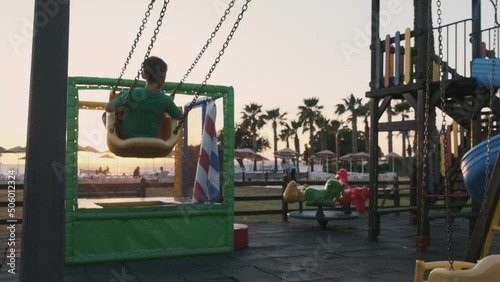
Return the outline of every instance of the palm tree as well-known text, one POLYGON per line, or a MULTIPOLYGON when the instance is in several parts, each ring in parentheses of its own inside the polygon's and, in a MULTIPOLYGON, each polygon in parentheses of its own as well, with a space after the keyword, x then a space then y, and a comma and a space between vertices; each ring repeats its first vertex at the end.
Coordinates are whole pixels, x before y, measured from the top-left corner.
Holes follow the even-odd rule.
MULTIPOLYGON (((252 134, 252 149, 257 153, 257 138, 258 130, 262 128, 265 124, 265 121, 263 117, 262 110, 261 111, 262 106, 255 103, 250 103, 249 105, 245 105, 244 110, 241 112, 242 116, 242 126, 249 129, 252 134)), ((257 168, 257 163, 254 159, 254 172, 257 168)))
POLYGON ((331 121, 322 115, 318 116, 315 122, 316 125, 319 129, 318 135, 319 133, 320 149, 321 151, 327 149, 327 143, 328 135, 331 131, 331 126, 330 122, 332 122, 331 121))
POLYGON ((362 98, 357 98, 351 93, 349 97, 343 99, 344 104, 337 104, 336 107, 335 113, 339 115, 349 112, 350 114, 347 121, 352 123, 352 133, 351 137, 352 147, 352 152, 357 154, 358 150, 358 146, 357 145, 358 139, 357 120, 359 116, 361 116, 362 98))
MULTIPOLYGON (((299 106, 298 120, 303 128, 303 133, 309 131, 309 139, 308 156, 311 156, 314 142, 313 136, 314 138, 315 126, 314 128, 315 120, 321 115, 321 111, 324 106, 318 105, 319 99, 315 97, 312 98, 304 99, 304 105, 299 106)), ((310 168, 313 170, 313 167, 310 168)))
POLYGON ((280 140, 285 142, 286 144, 286 148, 289 148, 290 146, 289 138, 293 137, 293 132, 289 124, 288 123, 284 123, 283 127, 284 127, 281 131, 279 137, 280 140))
MULTIPOLYGON (((266 114, 262 116, 263 119, 268 121, 272 121, 274 147, 274 149, 275 153, 278 149, 278 130, 277 132, 278 123, 283 126, 285 123, 285 117, 287 114, 286 112, 282 113, 280 113, 280 109, 278 108, 274 108, 276 109, 266 110, 266 114)), ((275 171, 279 170, 278 169, 278 161, 276 156, 275 159, 275 171)))
MULTIPOLYGON (((300 141, 298 135, 298 131, 301 127, 301 125, 299 121, 297 120, 293 120, 290 122, 291 128, 291 133, 294 137, 294 150, 298 153, 300 154, 300 141)), ((299 171, 299 167, 297 164, 297 171, 299 171)), ((297 157, 297 163, 298 161, 299 157, 298 159, 297 157)))
POLYGON ((291 130, 291 131, 294 137, 294 150, 298 153, 300 153, 300 140, 298 136, 299 130, 301 127, 301 125, 299 121, 297 120, 293 120, 290 122, 291 130))
POLYGON ((363 117, 364 128, 365 140, 365 148, 366 152, 369 152, 370 146, 369 148, 370 142, 370 131, 368 119, 370 115, 370 102, 367 102, 360 107, 360 116, 363 117))
MULTIPOLYGON (((409 117, 408 113, 410 112, 411 108, 411 107, 406 101, 402 101, 394 106, 394 114, 397 115, 401 115, 401 121, 405 121, 409 117)), ((407 146, 406 144, 407 140, 409 145, 410 143, 408 131, 403 131, 401 132, 402 136, 402 155, 404 159, 406 156, 407 146)))

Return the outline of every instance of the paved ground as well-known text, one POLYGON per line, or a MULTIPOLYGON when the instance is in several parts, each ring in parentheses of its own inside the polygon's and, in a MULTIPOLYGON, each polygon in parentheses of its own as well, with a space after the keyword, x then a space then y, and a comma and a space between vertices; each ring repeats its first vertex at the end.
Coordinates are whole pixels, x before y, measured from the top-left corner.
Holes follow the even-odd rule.
MULTIPOLYGON (((364 281, 413 281, 414 263, 419 256, 414 247, 416 227, 407 225, 407 216, 386 215, 382 219, 383 230, 378 242, 368 242, 367 237, 367 217, 351 221, 338 222, 337 227, 321 230, 314 221, 302 221, 294 219, 287 223, 248 223, 249 229, 250 245, 248 249, 236 251, 230 254, 148 260, 69 266, 65 269, 65 282, 137 282, 218 281, 222 282, 237 281, 261 281, 265 282, 284 281, 341 281, 345 282, 364 281)), ((443 220, 434 220, 432 224, 432 249, 422 254, 425 260, 447 260, 445 224, 443 220)), ((463 259, 468 242, 467 231, 468 221, 464 219, 457 219, 453 229, 453 246, 456 259, 463 259)), ((17 277, 6 273, 7 266, 3 264, 0 273, 0 281, 17 281, 17 277)), ((493 252, 500 253, 499 244, 495 244, 493 252)), ((1 249, 0 262, 4 259, 1 249)))

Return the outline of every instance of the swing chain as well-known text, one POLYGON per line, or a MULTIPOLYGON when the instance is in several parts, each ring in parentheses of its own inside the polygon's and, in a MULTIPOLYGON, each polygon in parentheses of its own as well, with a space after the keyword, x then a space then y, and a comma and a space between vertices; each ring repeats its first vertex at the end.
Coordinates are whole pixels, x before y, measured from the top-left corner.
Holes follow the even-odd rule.
POLYGON ((437 13, 438 17, 437 21, 438 25, 439 55, 439 63, 440 75, 439 84, 441 103, 441 112, 442 120, 440 134, 443 139, 443 145, 441 151, 441 158, 443 158, 444 164, 444 175, 443 179, 444 183, 445 205, 445 209, 447 230, 448 256, 448 260, 450 264, 450 270, 453 270, 454 257, 452 243, 452 229, 450 212, 451 214, 450 205, 451 207, 450 198, 450 192, 449 177, 447 153, 448 142, 446 135, 447 128, 445 106, 446 108, 446 99, 444 85, 445 78, 443 60, 443 49, 442 22, 442 17, 441 0, 437 0, 437 13))
MULTIPOLYGON (((494 3, 493 0, 490 0, 490 2, 493 6, 494 10, 494 17, 495 25, 498 26, 500 25, 500 23, 498 21, 498 16, 497 18, 498 12, 497 14, 498 10, 497 12, 498 6, 498 1, 496 0, 495 1, 494 3)), ((493 50, 495 50, 494 48, 493 50)))
POLYGON ((238 27, 240 22, 243 18, 243 16, 248 7, 248 5, 252 0, 247 0, 243 6, 241 11, 236 20, 219 53, 207 74, 204 81, 202 82, 200 87, 196 91, 195 95, 193 99, 190 103, 187 109, 184 113, 175 129, 172 133, 177 134, 183 123, 187 117, 188 113, 194 107, 197 100, 201 92, 206 85, 216 67, 224 53, 238 27))
POLYGON ((229 4, 229 6, 225 11, 215 28, 215 29, 211 34, 205 45, 202 48, 202 49, 181 80, 176 86, 174 90, 172 92, 170 97, 174 98, 176 93, 177 93, 184 83, 187 78, 194 68, 217 34, 217 33, 228 15, 229 15, 232 7, 233 7, 236 0, 232 0, 229 4))
POLYGON ((131 94, 135 88, 139 79, 140 76, 144 68, 144 62, 148 59, 153 48, 158 34, 159 34, 160 28, 162 24, 162 22, 166 12, 167 6, 169 4, 170 0, 164 0, 164 3, 161 10, 160 15, 157 21, 157 24, 154 30, 154 32, 147 50, 140 68, 137 73, 129 92, 131 94))
POLYGON ((121 81, 123 76, 130 61, 139 41, 146 24, 147 24, 149 17, 154 6, 154 4, 156 0, 151 0, 150 4, 149 2, 148 8, 143 19, 142 18, 142 23, 139 28, 139 30, 137 34, 135 39, 134 39, 132 47, 128 54, 128 55, 117 80, 112 90, 113 94, 117 89, 118 85, 121 81))
MULTIPOLYGON (((143 70, 144 66, 144 61, 148 58, 156 40, 156 38, 159 32, 160 27, 168 5, 171 0, 164 0, 164 3, 160 13, 159 19, 157 21, 157 26, 155 27, 153 37, 152 37, 143 61, 139 70, 138 71, 136 76, 124 99, 122 109, 118 109, 115 113, 117 118, 116 121, 120 120, 124 119, 126 115, 127 109, 125 108, 129 108, 134 105, 130 104, 132 94, 137 85, 140 76, 143 70)), ((116 127, 116 122, 115 123, 112 128, 111 133, 116 127)))
MULTIPOLYGON (((490 169, 489 169, 491 161, 491 140, 493 128, 493 99, 495 95, 495 90, 494 86, 495 78, 495 67, 496 61, 493 57, 492 62, 492 67, 491 80, 489 90, 490 94, 489 99, 489 107, 490 109, 488 115, 487 143, 486 161, 485 176, 485 182, 483 202, 482 206, 487 208, 488 204, 488 199, 487 194, 489 186, 490 178, 490 169)), ((492 50, 496 50, 497 31, 496 27, 493 34, 493 46, 492 50)), ((484 242, 485 238, 483 238, 481 245, 482 246, 480 254, 481 259, 484 255, 484 242)), ((497 23, 496 12, 497 2, 496 0, 494 4, 495 8, 495 23, 497 23)), ((481 212, 484 220, 485 213, 481 212)))
MULTIPOLYGON (((431 55, 431 51, 432 47, 430 39, 432 35, 432 22, 429 16, 427 39, 427 50, 426 81, 425 102, 424 125, 423 142, 422 165, 422 181, 421 188, 420 203, 419 234, 419 259, 422 260, 423 254, 423 233, 425 217, 424 218, 425 210, 426 200, 425 200, 427 184, 427 180, 428 174, 427 175, 428 164, 427 166, 428 158, 428 138, 429 116, 429 104, 431 73, 432 68, 431 55)), ((432 7, 432 0, 428 0, 428 10, 430 14, 432 7)))

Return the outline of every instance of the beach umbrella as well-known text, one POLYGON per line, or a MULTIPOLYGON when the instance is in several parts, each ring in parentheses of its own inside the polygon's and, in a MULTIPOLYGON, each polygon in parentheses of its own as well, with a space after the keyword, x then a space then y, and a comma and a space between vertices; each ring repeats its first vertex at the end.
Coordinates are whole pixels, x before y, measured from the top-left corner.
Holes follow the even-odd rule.
POLYGON ((336 156, 335 153, 329 150, 324 150, 319 152, 318 152, 314 154, 315 157, 319 159, 326 159, 327 163, 327 173, 329 173, 329 167, 328 162, 331 157, 332 159, 336 156))
POLYGON ((254 157, 257 153, 252 150, 253 149, 247 148, 239 148, 241 149, 236 149, 234 152, 234 156, 243 159, 252 159, 252 161, 254 157))
POLYGON ((269 161, 269 159, 268 158, 257 153, 251 158, 255 161, 261 161, 262 163, 262 171, 264 166, 264 161, 269 161))
POLYGON ((266 157, 256 153, 252 158, 253 160, 258 161, 268 161, 270 160, 266 157))
POLYGON ((2 166, 1 157, 2 156, 1 152, 4 152, 6 149, 4 147, 0 147, 0 173, 1 175, 1 170, 2 172, 1 167, 2 166))
POLYGON ((365 152, 359 152, 357 153, 353 153, 352 156, 354 159, 358 159, 361 160, 362 173, 364 173, 364 166, 362 162, 364 160, 368 160, 369 158, 369 154, 365 152))
POLYGON ((318 157, 334 157, 336 156, 335 153, 329 150, 325 150, 321 151, 314 154, 318 157))
POLYGON ((102 155, 98 158, 103 158, 114 159, 115 157, 109 154, 104 154, 102 155))
POLYGON ((352 153, 348 153, 348 154, 342 156, 338 159, 345 161, 349 161, 353 159, 352 153))
POLYGON ((252 149, 248 148, 244 148, 240 149, 236 149, 234 153, 235 158, 236 157, 239 157, 243 159, 245 158, 252 159, 256 154, 252 149))
POLYGON ((2 152, 9 153, 25 153, 26 151, 26 147, 18 146, 12 148, 11 149, 5 150, 2 152))
POLYGON ((274 151, 274 156, 280 158, 284 159, 295 158, 300 154, 289 148, 283 148, 285 149, 281 149, 275 152, 274 151))
MULTIPOLYGON (((115 159, 115 157, 113 155, 109 154, 104 154, 100 156, 99 157, 99 158, 106 159, 115 159)), ((117 161, 117 165, 118 167, 118 163, 117 161)), ((117 170, 118 172, 118 168, 117 166, 117 170)))
POLYGON ((17 173, 19 173, 19 153, 26 153, 26 147, 18 146, 11 148, 7 150, 4 150, 3 153, 16 153, 18 157, 17 166, 17 173))
POLYGON ((101 153, 100 151, 95 148, 91 146, 86 146, 84 147, 80 145, 78 145, 78 151, 87 152, 87 170, 89 170, 89 165, 90 153, 101 153))
POLYGON ((339 160, 345 161, 349 161, 350 165, 350 171, 352 171, 352 161, 354 158, 352 153, 349 153, 345 155, 340 157, 339 160))
POLYGON ((353 158, 360 159, 369 159, 369 157, 370 157, 368 153, 364 152, 360 152, 356 153, 353 153, 352 156, 353 158))
POLYGON ((388 159, 392 159, 392 171, 394 174, 395 170, 395 166, 394 162, 396 158, 401 158, 403 157, 398 154, 394 152, 391 152, 389 153, 385 156, 387 160, 388 159))

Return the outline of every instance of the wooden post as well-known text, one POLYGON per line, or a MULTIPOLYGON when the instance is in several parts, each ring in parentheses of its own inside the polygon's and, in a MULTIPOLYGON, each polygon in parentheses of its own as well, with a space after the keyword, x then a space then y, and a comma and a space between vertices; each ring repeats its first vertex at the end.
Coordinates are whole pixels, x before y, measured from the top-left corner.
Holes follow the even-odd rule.
MULTIPOLYGON (((368 240, 377 240, 380 232, 380 217, 376 212, 378 208, 377 198, 378 188, 377 180, 378 176, 377 168, 378 164, 377 150, 378 136, 378 129, 377 125, 379 117, 378 116, 378 98, 371 98, 370 107, 371 112, 370 119, 371 122, 369 146, 370 162, 369 175, 370 179, 369 184, 370 190, 369 213, 369 219, 368 240)), ((377 76, 377 47, 380 43, 379 32, 380 34, 380 0, 371 0, 371 6, 372 10, 371 15, 371 72, 370 76, 371 80, 370 84, 371 90, 375 89, 379 82, 377 76)))
POLYGON ((472 0, 472 31, 471 36, 472 54, 472 58, 480 58, 481 56, 481 45, 482 37, 480 32, 481 30, 481 0, 472 0))
MULTIPOLYGON (((418 146, 417 153, 417 195, 416 199, 417 203, 417 213, 418 221, 416 239, 416 246, 417 250, 427 250, 430 242, 430 226, 428 216, 427 200, 422 201, 424 192, 428 190, 428 180, 424 186, 422 175, 424 175, 423 166, 424 152, 427 151, 424 147, 424 138, 425 104, 426 90, 422 89, 417 92, 417 120, 418 124, 417 135, 418 140, 417 145, 418 146), (424 223, 419 223, 422 218, 424 223)), ((429 22, 430 13, 427 1, 416 1, 416 14, 415 30, 422 31, 421 35, 415 37, 415 43, 419 56, 417 56, 416 64, 417 82, 421 82, 425 85, 427 77, 426 75, 427 67, 427 54, 429 46, 429 39, 427 35, 430 27, 429 22)), ((429 175, 429 167, 427 164, 427 170, 424 174, 429 175)), ((429 105, 431 108, 433 105, 429 105)))
POLYGON ((69 5, 69 1, 49 1, 35 0, 32 56, 27 141, 27 157, 25 175, 24 207, 21 254, 22 264, 20 271, 20 281, 27 282, 35 281, 40 282, 63 282, 64 256, 64 230, 65 224, 64 215, 65 191, 66 123, 68 72, 69 5))
POLYGON ((400 205, 400 193, 399 188, 400 190, 399 181, 399 177, 397 176, 395 176, 393 180, 394 182, 394 186, 393 184, 394 190, 394 205, 395 207, 399 207, 400 205))

